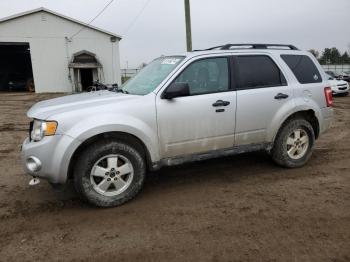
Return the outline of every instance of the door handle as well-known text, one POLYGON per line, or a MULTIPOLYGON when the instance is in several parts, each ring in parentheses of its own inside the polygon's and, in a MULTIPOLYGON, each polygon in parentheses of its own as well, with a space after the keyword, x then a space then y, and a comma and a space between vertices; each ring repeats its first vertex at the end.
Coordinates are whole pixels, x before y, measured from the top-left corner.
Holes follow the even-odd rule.
POLYGON ((274 97, 274 98, 278 100, 283 99, 285 99, 289 97, 287 94, 279 93, 274 97))
POLYGON ((227 106, 231 103, 229 101, 217 100, 216 102, 211 105, 214 107, 227 106))

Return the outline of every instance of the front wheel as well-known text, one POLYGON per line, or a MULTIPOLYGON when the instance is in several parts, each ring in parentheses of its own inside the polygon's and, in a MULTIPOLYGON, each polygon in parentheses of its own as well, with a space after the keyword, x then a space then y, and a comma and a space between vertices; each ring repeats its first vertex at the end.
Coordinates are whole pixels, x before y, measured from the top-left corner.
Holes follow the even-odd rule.
POLYGON ((89 146, 79 157, 74 170, 74 182, 77 192, 87 201, 97 206, 106 207, 118 206, 132 199, 141 190, 145 177, 146 171, 144 159, 138 151, 129 145, 113 140, 107 140, 105 141, 97 142, 89 146))
POLYGON ((315 140, 315 136, 314 131, 310 123, 303 119, 293 119, 283 125, 276 138, 271 153, 272 159, 278 164, 282 166, 291 168, 304 166, 303 165, 307 162, 311 156, 315 140))

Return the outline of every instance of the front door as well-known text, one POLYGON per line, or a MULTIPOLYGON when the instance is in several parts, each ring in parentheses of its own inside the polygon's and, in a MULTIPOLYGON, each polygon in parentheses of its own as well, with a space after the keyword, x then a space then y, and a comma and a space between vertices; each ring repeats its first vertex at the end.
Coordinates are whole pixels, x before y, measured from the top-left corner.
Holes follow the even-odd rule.
POLYGON ((178 83, 188 83, 190 90, 190 95, 169 100, 161 98, 161 93, 157 97, 157 117, 160 145, 160 152, 162 158, 172 157, 233 147, 234 141, 235 117, 236 103, 236 92, 231 89, 229 62, 229 57, 210 57, 192 62, 178 75, 174 81, 178 83))
MULTIPOLYGON (((273 124, 276 119, 280 119, 277 115, 282 112, 282 108, 288 103, 294 103, 293 96, 293 86, 288 84, 282 72, 270 56, 264 55, 242 55, 233 57, 234 65, 234 76, 237 81, 237 104, 236 123, 235 146, 257 144, 268 142, 269 138, 268 130, 273 124)), ((292 105, 287 108, 292 108, 292 105)))

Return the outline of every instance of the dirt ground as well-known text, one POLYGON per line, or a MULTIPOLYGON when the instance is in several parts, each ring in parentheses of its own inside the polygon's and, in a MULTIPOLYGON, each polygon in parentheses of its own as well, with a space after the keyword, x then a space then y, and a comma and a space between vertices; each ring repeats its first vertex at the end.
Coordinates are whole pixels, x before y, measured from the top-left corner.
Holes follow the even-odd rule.
POLYGON ((17 93, 0 93, 0 261, 96 261, 278 261, 331 261, 335 262, 350 261, 350 97, 335 98, 336 119, 331 130, 318 140, 313 157, 305 167, 298 169, 285 169, 275 166, 264 153, 254 153, 212 160, 165 169, 149 175, 143 191, 132 201, 122 207, 107 209, 98 209, 79 200, 72 189, 57 193, 45 181, 34 187, 28 187, 29 177, 22 172, 20 160, 19 146, 27 135, 28 123, 25 113, 34 102, 54 96, 17 93))

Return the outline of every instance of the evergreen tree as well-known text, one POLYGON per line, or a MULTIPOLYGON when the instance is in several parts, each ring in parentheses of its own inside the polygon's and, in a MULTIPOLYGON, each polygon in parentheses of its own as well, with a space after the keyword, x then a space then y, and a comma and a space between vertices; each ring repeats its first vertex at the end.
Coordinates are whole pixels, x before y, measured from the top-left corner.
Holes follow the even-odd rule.
POLYGON ((340 64, 342 59, 340 58, 342 57, 339 51, 336 47, 331 47, 333 48, 325 48, 320 59, 320 63, 323 64, 340 64))
POLYGON ((341 60, 342 64, 350 64, 350 57, 348 53, 349 52, 343 52, 345 53, 341 56, 341 60))
POLYGON ((340 64, 341 62, 341 55, 338 49, 334 47, 332 48, 331 49, 331 58, 332 64, 340 64))

